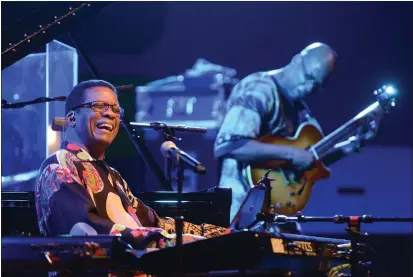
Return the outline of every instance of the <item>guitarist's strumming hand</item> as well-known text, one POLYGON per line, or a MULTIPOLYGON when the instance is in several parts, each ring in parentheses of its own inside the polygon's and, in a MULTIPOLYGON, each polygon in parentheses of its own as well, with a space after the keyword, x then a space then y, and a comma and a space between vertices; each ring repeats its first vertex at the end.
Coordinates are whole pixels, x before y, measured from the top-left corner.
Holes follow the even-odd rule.
POLYGON ((314 155, 310 152, 306 150, 298 149, 294 149, 292 152, 292 165, 297 168, 301 169, 302 168, 306 168, 310 167, 315 160, 314 155))

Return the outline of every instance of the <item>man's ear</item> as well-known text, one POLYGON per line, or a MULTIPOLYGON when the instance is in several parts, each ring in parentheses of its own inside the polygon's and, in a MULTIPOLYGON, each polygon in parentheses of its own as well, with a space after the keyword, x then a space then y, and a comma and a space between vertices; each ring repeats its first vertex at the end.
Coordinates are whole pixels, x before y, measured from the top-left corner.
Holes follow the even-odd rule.
POLYGON ((71 127, 75 127, 76 121, 75 112, 73 111, 71 111, 67 113, 66 118, 67 125, 71 127))

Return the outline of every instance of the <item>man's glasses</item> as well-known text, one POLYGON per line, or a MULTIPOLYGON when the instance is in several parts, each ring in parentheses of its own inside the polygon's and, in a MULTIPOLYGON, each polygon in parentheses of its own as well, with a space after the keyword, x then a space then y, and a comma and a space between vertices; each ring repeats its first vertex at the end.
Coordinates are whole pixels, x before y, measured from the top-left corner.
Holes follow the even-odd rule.
POLYGON ((73 110, 79 108, 89 108, 96 112, 102 113, 106 112, 109 108, 110 107, 114 113, 121 117, 123 117, 124 113, 124 109, 118 105, 116 104, 109 104, 105 102, 99 101, 95 101, 91 102, 85 103, 72 107, 71 110, 73 110))

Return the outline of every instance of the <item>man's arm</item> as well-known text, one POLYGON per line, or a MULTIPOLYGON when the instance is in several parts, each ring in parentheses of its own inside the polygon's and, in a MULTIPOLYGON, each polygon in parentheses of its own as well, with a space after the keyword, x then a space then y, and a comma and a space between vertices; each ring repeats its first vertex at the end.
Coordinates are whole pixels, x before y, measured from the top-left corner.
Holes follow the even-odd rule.
POLYGON ((248 140, 241 146, 226 154, 230 157, 243 162, 259 161, 266 160, 286 160, 293 161, 294 159, 300 151, 297 149, 292 147, 280 145, 262 143, 258 141, 254 140, 248 140))
POLYGON ((216 140, 214 151, 216 157, 226 157, 235 159, 242 162, 273 160, 284 160, 289 161, 293 164, 299 166, 306 166, 313 158, 311 153, 295 148, 287 146, 262 143, 256 140, 261 126, 262 117, 258 111, 247 107, 237 106, 233 106, 228 112, 216 140))
MULTIPOLYGON (((119 174, 118 177, 122 178, 122 182, 123 184, 122 188, 126 194, 134 210, 141 222, 145 226, 151 226, 163 229, 169 234, 175 234, 176 230, 175 225, 175 219, 168 217, 159 217, 157 213, 151 208, 146 205, 139 199, 134 196, 131 191, 126 181, 119 174)), ((184 221, 183 234, 187 234, 209 238, 221 235, 227 234, 231 231, 229 229, 214 225, 210 224, 203 224, 199 225, 184 221)))
POLYGON ((92 200, 85 186, 75 181, 67 168, 64 168, 57 164, 51 164, 44 169, 36 185, 36 206, 40 230, 45 235, 55 236, 67 234, 78 235, 86 235, 109 234, 114 235, 121 234, 123 238, 139 249, 146 248, 151 241, 157 242, 161 237, 161 230, 149 230, 130 229, 120 224, 116 224, 110 220, 99 216, 92 200))

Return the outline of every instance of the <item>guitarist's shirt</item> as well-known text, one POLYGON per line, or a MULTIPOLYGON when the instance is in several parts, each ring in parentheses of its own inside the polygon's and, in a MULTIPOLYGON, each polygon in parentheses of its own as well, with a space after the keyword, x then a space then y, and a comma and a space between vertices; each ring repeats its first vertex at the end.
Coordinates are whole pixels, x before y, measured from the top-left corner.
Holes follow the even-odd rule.
MULTIPOLYGON (((148 240, 148 235, 162 248, 161 241, 168 241, 174 237, 175 229, 174 219, 166 217, 159 217, 155 211, 133 196, 127 183, 115 169, 111 167, 103 160, 97 160, 91 157, 86 150, 74 144, 65 142, 62 148, 46 159, 40 168, 40 175, 35 187, 35 195, 37 215, 39 227, 42 234, 54 236, 67 234, 76 235, 95 235, 100 234, 121 235, 133 245, 138 248, 143 247, 148 240)), ((208 224, 196 225, 184 221, 184 233, 208 237, 212 237, 227 233, 228 229, 208 224)))
POLYGON ((319 127, 315 119, 310 116, 310 113, 306 106, 301 102, 301 110, 297 110, 296 105, 283 97, 279 92, 276 84, 270 72, 258 72, 250 75, 241 80, 233 89, 227 103, 227 111, 226 116, 215 141, 215 154, 217 158, 222 157, 222 166, 221 177, 219 187, 232 187, 233 199, 231 210, 231 221, 238 210, 248 191, 251 186, 247 181, 245 177, 245 164, 226 156, 230 152, 246 143, 250 140, 254 140, 268 134, 284 137, 289 137, 294 135, 299 125, 305 121, 310 121, 319 127))

